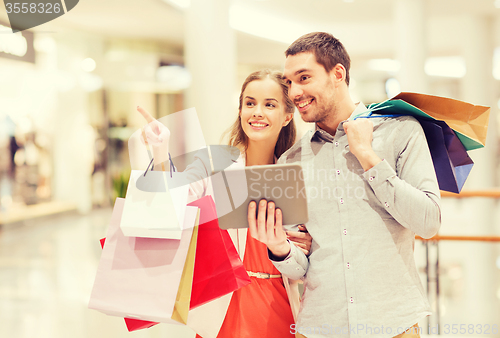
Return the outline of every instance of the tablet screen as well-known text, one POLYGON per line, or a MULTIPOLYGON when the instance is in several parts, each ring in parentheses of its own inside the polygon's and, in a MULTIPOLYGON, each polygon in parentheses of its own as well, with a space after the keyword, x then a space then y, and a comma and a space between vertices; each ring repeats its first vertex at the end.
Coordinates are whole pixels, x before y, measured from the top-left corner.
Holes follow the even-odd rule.
POLYGON ((308 221, 307 206, 307 199, 302 168, 299 164, 282 164, 276 165, 254 166, 227 170, 212 175, 212 182, 219 221, 219 226, 223 229, 248 227, 247 216, 248 205, 252 200, 257 202, 263 199, 275 202, 277 208, 282 210, 284 225, 304 224, 308 221))

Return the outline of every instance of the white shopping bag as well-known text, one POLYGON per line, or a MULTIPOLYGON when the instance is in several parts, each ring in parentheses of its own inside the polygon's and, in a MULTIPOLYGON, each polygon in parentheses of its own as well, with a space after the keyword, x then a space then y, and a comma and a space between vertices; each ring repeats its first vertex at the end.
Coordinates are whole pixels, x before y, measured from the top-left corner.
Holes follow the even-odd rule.
POLYGON ((180 184, 175 179, 182 179, 182 173, 169 172, 165 171, 145 171, 132 170, 126 194, 125 203, 120 225, 122 231, 125 236, 172 239, 180 239, 183 228, 194 226, 194 218, 190 217, 188 224, 184 222, 189 186, 186 184, 180 184))

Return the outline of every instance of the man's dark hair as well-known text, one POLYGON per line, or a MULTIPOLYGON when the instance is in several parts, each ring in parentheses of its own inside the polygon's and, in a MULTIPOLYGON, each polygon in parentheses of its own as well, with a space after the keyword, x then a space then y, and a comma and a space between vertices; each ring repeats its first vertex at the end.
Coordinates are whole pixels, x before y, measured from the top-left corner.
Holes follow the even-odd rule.
POLYGON ((302 36, 292 43, 285 52, 286 57, 287 56, 305 52, 313 52, 316 58, 316 61, 324 67, 327 73, 331 71, 337 64, 343 65, 346 70, 346 84, 349 85, 349 80, 350 58, 342 43, 331 34, 323 32, 314 32, 302 36))

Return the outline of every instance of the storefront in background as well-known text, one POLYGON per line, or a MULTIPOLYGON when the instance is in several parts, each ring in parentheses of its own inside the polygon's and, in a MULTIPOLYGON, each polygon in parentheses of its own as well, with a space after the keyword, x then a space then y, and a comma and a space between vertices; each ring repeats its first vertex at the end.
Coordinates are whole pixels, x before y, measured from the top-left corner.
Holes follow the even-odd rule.
POLYGON ((52 171, 49 140, 49 136, 41 123, 43 116, 43 109, 37 99, 40 93, 31 86, 36 83, 37 73, 34 43, 34 33, 27 31, 14 34, 4 34, 11 30, 4 23, 0 22, 0 55, 0 67, 2 76, 0 78, 0 211, 5 213, 8 209, 50 201, 51 197, 51 181, 52 171))
MULTIPOLYGON (((169 87, 158 77, 159 69, 172 64, 182 64, 181 50, 157 43, 107 39, 79 32, 59 31, 48 33, 34 33, 25 31, 14 34, 0 34, 0 146, 0 224, 20 220, 34 210, 42 214, 70 209, 86 212, 97 206, 109 206, 115 197, 123 194, 122 181, 127 179, 130 169, 127 146, 128 137, 144 123, 134 108, 139 104, 145 107, 154 115, 158 117, 183 109, 182 87, 169 87)), ((0 29, 10 29, 4 24, 0 29)))

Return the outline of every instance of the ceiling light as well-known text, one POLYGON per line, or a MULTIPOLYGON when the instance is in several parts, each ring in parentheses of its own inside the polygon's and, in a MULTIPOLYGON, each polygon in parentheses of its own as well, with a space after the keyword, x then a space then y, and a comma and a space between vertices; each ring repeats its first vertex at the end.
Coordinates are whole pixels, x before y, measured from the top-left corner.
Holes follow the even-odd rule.
POLYGON ((189 87, 191 83, 191 76, 189 71, 184 67, 176 65, 171 65, 167 66, 163 66, 158 68, 156 72, 156 77, 157 81, 165 84, 172 90, 181 90, 185 89, 189 87))
POLYGON ((392 72, 394 73, 399 71, 400 69, 400 62, 396 60, 390 59, 372 59, 368 61, 368 67, 373 70, 379 71, 392 72))
POLYGON ((296 38, 315 30, 301 23, 272 14, 265 11, 258 10, 250 6, 240 3, 236 3, 231 6, 229 21, 232 28, 239 31, 267 39, 289 44, 293 42, 296 38))
POLYGON ((456 78, 461 78, 465 76, 466 72, 466 66, 464 58, 459 56, 453 56, 449 57, 432 57, 427 59, 425 65, 425 73, 430 76, 434 76, 456 78))
POLYGON ((91 58, 85 58, 81 63, 81 68, 86 72, 92 72, 96 67, 96 62, 91 58))
POLYGON ((78 81, 82 89, 87 92, 93 92, 99 90, 103 87, 103 82, 102 78, 98 76, 93 74, 81 73, 79 77, 78 81))
POLYGON ((169 4, 173 5, 178 8, 182 9, 186 9, 186 8, 190 7, 190 0, 162 0, 165 2, 169 4))
POLYGON ((15 33, 9 33, 10 28, 0 25, 0 52, 1 52, 21 57, 25 56, 28 50, 28 44, 26 39, 21 32, 15 33))
POLYGON ((34 49, 38 52, 50 53, 56 50, 56 43, 54 39, 52 37, 48 36, 35 36, 34 45, 34 49))

